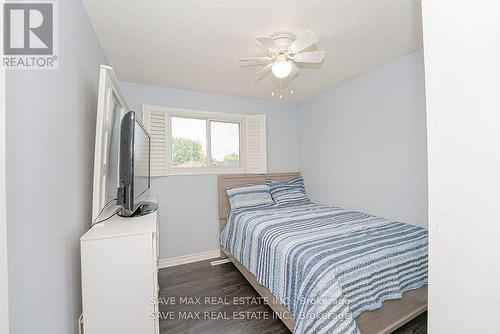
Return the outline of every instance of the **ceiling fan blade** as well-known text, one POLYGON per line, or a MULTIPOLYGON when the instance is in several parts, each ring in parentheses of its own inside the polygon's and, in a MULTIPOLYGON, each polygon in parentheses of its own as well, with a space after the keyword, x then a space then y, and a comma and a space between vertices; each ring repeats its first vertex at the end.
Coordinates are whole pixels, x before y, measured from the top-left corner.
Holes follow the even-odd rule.
POLYGON ((272 53, 278 49, 278 47, 271 38, 267 37, 260 37, 255 39, 266 49, 272 53))
POLYGON ((299 63, 321 63, 323 60, 325 56, 325 51, 312 51, 310 52, 306 52, 300 53, 294 56, 294 61, 298 62, 299 63))
POLYGON ((257 72, 256 76, 256 80, 260 80, 261 79, 267 75, 271 72, 271 70, 273 63, 270 63, 262 68, 262 69, 257 72))
POLYGON ((309 31, 307 31, 296 39, 290 46, 289 48, 291 52, 296 53, 297 53, 313 45, 318 42, 318 37, 317 39, 316 35, 309 31))
POLYGON ((244 57, 239 59, 241 61, 245 61, 262 60, 273 60, 273 58, 271 57, 244 57))
POLYGON ((246 58, 240 58, 239 61, 243 63, 243 65, 266 63, 273 61, 274 59, 270 57, 248 57, 246 58))
POLYGON ((240 63, 240 67, 244 67, 260 65, 267 64, 274 61, 274 59, 270 57, 253 57, 251 58, 241 58, 239 59, 240 63))
POLYGON ((299 67, 293 62, 292 63, 292 71, 290 77, 292 77, 299 73, 300 71, 299 67))

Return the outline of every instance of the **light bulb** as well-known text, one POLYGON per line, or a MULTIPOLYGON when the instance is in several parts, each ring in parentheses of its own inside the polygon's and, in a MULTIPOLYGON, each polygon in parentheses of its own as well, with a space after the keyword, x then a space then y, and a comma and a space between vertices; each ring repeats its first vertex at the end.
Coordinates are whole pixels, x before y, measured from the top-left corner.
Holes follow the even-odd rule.
POLYGON ((272 67, 272 72, 277 78, 282 79, 287 77, 291 73, 292 69, 292 64, 288 61, 287 60, 285 56, 279 56, 275 62, 272 67))
POLYGON ((272 96, 274 96, 274 92, 272 90, 271 95, 272 96))

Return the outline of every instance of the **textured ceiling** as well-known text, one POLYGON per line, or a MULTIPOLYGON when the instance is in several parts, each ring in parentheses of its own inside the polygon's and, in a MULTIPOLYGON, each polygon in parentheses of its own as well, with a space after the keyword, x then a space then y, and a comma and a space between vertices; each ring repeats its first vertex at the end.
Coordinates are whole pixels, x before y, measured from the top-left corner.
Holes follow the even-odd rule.
POLYGON ((318 49, 326 50, 325 61, 319 66, 302 66, 300 74, 290 82, 283 82, 282 86, 287 86, 284 103, 300 103, 328 89, 421 47, 422 41, 420 0, 301 0, 272 1, 254 0, 148 0, 127 1, 121 0, 84 0, 85 6, 104 50, 119 79, 125 81, 228 95, 274 100, 279 97, 271 97, 271 91, 277 91, 279 84, 271 75, 259 81, 255 81, 255 75, 260 66, 240 67, 239 57, 263 56, 263 52, 257 45, 255 37, 268 36, 281 31, 289 31, 299 35, 308 29, 319 37, 318 49), (289 88, 293 88, 293 95, 289 95, 289 88))

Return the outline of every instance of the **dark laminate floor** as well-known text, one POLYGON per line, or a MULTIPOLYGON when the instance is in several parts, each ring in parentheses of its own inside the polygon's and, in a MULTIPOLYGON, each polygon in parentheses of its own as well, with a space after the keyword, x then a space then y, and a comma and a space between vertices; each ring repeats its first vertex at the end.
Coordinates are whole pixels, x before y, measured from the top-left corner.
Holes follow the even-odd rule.
MULTIPOLYGON (((160 330, 161 334, 186 333, 232 334, 255 333, 290 333, 283 323, 278 319, 274 319, 274 314, 268 306, 262 303, 257 293, 233 265, 229 263, 211 267, 210 260, 160 270, 159 274, 160 292, 160 330)), ((427 334, 427 315, 423 314, 392 334, 427 334)))

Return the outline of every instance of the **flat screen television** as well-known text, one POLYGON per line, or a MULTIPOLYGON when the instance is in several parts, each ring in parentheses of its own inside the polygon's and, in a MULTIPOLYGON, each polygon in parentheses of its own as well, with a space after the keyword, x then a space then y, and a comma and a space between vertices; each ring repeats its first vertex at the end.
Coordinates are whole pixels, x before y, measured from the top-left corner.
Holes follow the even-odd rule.
POLYGON ((151 142, 150 136, 144 127, 138 122, 134 111, 130 111, 122 117, 120 129, 119 166, 119 182, 117 194, 117 203, 121 208, 118 215, 126 217, 142 215, 155 211, 157 207, 156 203, 148 202, 145 200, 148 194, 150 187, 150 164, 151 142))

